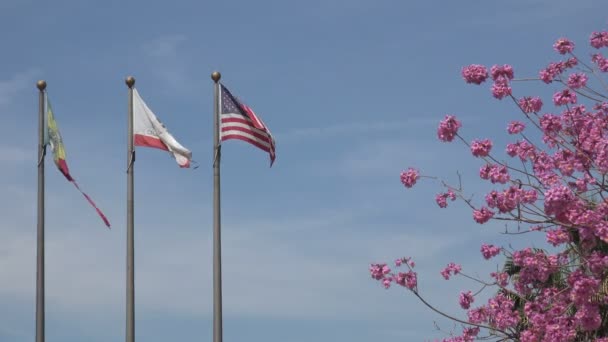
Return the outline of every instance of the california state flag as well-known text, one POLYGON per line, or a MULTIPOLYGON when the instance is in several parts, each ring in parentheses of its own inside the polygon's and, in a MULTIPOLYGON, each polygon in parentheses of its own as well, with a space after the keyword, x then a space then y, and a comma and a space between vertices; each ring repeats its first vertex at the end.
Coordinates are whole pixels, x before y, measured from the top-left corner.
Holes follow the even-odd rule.
POLYGON ((180 167, 185 168, 189 168, 192 157, 192 153, 178 142, 168 131, 164 125, 149 108, 143 100, 136 89, 133 89, 133 122, 134 144, 136 146, 152 147, 170 152, 180 167))

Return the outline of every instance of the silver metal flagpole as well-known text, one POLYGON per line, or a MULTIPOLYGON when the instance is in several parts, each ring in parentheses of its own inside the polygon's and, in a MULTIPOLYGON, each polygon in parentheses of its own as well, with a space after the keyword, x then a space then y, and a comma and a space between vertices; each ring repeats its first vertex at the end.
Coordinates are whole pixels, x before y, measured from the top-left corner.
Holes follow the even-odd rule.
POLYGON ((221 78, 221 74, 217 71, 212 73, 211 77, 214 82, 214 145, 213 178, 214 182, 213 201, 213 287, 214 299, 213 338, 213 342, 222 342, 223 331, 222 330, 222 291, 221 268, 221 221, 220 198, 220 163, 221 157, 220 134, 219 128, 220 126, 220 110, 219 106, 220 86, 219 82, 221 78))
POLYGON ((37 260, 36 283, 36 342, 45 342, 45 252, 44 248, 45 216, 45 167, 44 160, 45 148, 44 144, 46 127, 45 122, 45 91, 47 84, 43 79, 36 83, 39 90, 39 106, 38 163, 38 183, 37 206, 37 260))
POLYGON ((134 284, 134 183, 134 175, 133 171, 135 158, 135 154, 133 136, 133 87, 136 81, 132 76, 128 76, 125 82, 129 89, 128 94, 128 137, 127 172, 127 257, 126 264, 127 268, 126 281, 126 342, 135 342, 135 331, 134 327, 135 323, 134 298, 135 287, 134 284))

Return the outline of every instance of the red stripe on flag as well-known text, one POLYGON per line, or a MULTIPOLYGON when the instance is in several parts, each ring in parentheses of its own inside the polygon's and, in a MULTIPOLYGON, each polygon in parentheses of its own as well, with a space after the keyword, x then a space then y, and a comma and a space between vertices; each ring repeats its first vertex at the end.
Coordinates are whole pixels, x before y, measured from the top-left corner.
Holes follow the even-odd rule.
POLYGON ((85 198, 96 211, 107 227, 110 228, 110 223, 107 218, 103 213, 96 205, 92 199, 85 193, 82 191, 78 185, 75 180, 70 181, 74 184, 74 185, 85 198))
POLYGON ((248 128, 237 126, 231 126, 227 125, 222 127, 222 132, 233 131, 238 131, 242 132, 247 133, 259 139, 267 142, 270 143, 270 139, 268 135, 267 134, 263 134, 248 128))
POLYGON ((134 137, 134 145, 137 146, 148 147, 155 148, 167 151, 169 150, 167 146, 158 138, 153 137, 139 134, 135 134, 134 137))
POLYGON ((61 173, 63 174, 68 181, 73 181, 73 179, 70 174, 69 171, 66 161, 63 159, 58 159, 56 162, 56 164, 61 173))
POLYGON ((254 124, 254 127, 259 129, 266 130, 266 128, 264 124, 257 117, 251 108, 246 105, 242 103, 241 104, 241 108, 247 113, 254 124))
POLYGON ((239 118, 234 117, 230 117, 228 118, 222 118, 221 120, 222 124, 229 123, 240 123, 248 125, 254 127, 252 123, 252 121, 245 117, 239 118))
POLYGON ((227 135, 223 135, 221 140, 223 141, 232 139, 236 139, 244 141, 249 143, 253 145, 266 152, 270 152, 270 148, 261 144, 260 143, 245 136, 237 134, 231 134, 227 135))
POLYGON ((70 174, 66 161, 63 159, 59 159, 56 163, 60 171, 65 177, 69 181, 70 181, 85 198, 89 203, 96 211, 107 227, 110 228, 110 224, 107 218, 88 195, 81 190, 79 186, 70 174))

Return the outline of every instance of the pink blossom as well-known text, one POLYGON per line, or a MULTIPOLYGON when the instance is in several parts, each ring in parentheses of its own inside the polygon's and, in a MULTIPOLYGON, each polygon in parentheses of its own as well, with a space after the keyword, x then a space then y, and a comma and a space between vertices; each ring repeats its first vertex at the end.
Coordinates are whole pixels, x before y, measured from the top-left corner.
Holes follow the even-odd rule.
POLYGON ((538 97, 525 97, 521 99, 520 99, 518 103, 523 112, 525 113, 540 112, 543 104, 541 99, 538 97))
POLYGON ((494 216, 494 212, 493 212, 489 209, 485 207, 482 207, 481 210, 474 210, 473 215, 475 221, 480 224, 483 224, 487 222, 494 216))
POLYGON ((483 323, 483 322, 487 321, 489 313, 487 307, 483 306, 478 308, 469 310, 467 313, 469 321, 469 322, 477 324, 483 323))
POLYGON ((409 188, 416 184, 416 183, 419 178, 419 171, 413 168, 410 168, 406 171, 402 171, 401 175, 400 176, 402 184, 406 187, 409 188))
POLYGON ((473 83, 478 85, 484 82, 488 77, 488 72, 486 67, 482 65, 472 64, 461 69, 462 77, 465 79, 466 83, 473 83))
POLYGON ((571 288, 570 294, 570 298, 575 305, 579 306, 583 306, 590 301, 592 297, 598 292, 601 281, 592 277, 585 275, 579 269, 569 275, 567 281, 571 288))
POLYGON ((458 129, 462 126, 461 122, 457 120, 455 116, 451 115, 446 115, 444 120, 441 121, 438 128, 437 133, 438 138, 442 141, 447 142, 451 142, 458 133, 458 129))
POLYGON ((491 88, 492 93, 494 97, 500 100, 501 99, 512 94, 512 89, 507 78, 503 76, 498 77, 494 82, 494 83, 491 88))
POLYGON ((407 288, 411 290, 414 290, 417 286, 417 275, 414 271, 409 271, 405 273, 399 273, 396 278, 396 283, 407 288))
POLYGON ((570 242, 570 235, 567 230, 567 229, 563 227, 560 227, 555 229, 547 231, 546 235, 547 241, 548 242, 554 246, 558 246, 558 245, 570 242))
POLYGON ((568 81, 567 83, 570 88, 572 88, 576 89, 585 87, 586 83, 588 79, 585 73, 574 73, 570 75, 569 76, 568 81))
POLYGON ((553 62, 555 63, 550 63, 546 68, 540 71, 539 75, 542 81, 546 83, 550 83, 558 76, 566 70, 568 66, 563 62, 553 62))
POLYGON ((495 65, 491 67, 491 75, 493 80, 495 81, 502 77, 506 78, 510 80, 514 78, 514 74, 512 66, 506 64, 502 66, 496 65, 495 65))
POLYGON ((435 199, 437 204, 440 208, 444 208, 447 207, 447 201, 448 197, 453 202, 456 198, 455 193, 450 189, 447 191, 449 192, 437 194, 435 199))
POLYGON ((603 253, 599 251, 594 251, 588 256, 587 261, 587 265, 589 269, 596 277, 601 278, 605 275, 608 270, 608 256, 603 253))
POLYGON ((608 47, 608 32, 604 31, 602 32, 593 32, 590 37, 590 42, 591 46, 597 49, 604 47, 608 47))
POLYGON ((564 64, 565 68, 572 68, 577 65, 578 65, 578 61, 577 58, 573 57, 572 57, 565 61, 564 64))
POLYGON ((550 275, 556 271, 558 266, 557 259, 553 256, 548 256, 542 251, 527 248, 523 250, 514 252, 512 257, 514 265, 520 267, 518 282, 515 285, 516 289, 521 292, 526 293, 530 290, 529 285, 533 285, 537 282, 546 282, 550 275))
POLYGON ((601 318, 599 309, 597 305, 590 304, 588 303, 579 308, 575 315, 575 318, 578 326, 584 331, 593 331, 598 329, 601 325, 602 320, 601 318))
POLYGON ((506 166, 502 165, 494 165, 490 171, 490 181, 493 183, 499 183, 503 184, 507 183, 510 179, 506 166))
POLYGON ((471 143, 471 147, 470 147, 472 154, 476 157, 483 157, 488 156, 492 147, 492 143, 490 139, 487 139, 483 140, 475 140, 471 143))
POLYGON ((550 136, 559 133, 562 129, 562 124, 561 119, 557 116, 550 114, 546 114, 539 120, 540 125, 542 129, 545 134, 550 136))
POLYGON ((510 176, 509 176, 507 168, 503 165, 488 164, 481 167, 479 172, 480 178, 485 179, 489 179, 493 183, 499 183, 504 184, 510 180, 510 176))
MULTIPOLYGON (((519 97, 515 105, 523 111, 528 122, 511 121, 506 129, 509 134, 527 133, 517 141, 505 141, 507 155, 521 159, 503 163, 491 148, 502 138, 488 134, 492 139, 476 139, 467 144, 458 132, 462 124, 453 116, 447 115, 437 129, 438 139, 449 142, 458 136, 474 155, 490 162, 479 169, 479 176, 495 185, 480 193, 486 195, 479 199, 477 185, 465 192, 466 186, 458 187, 458 195, 444 182, 447 191, 438 193, 435 198, 439 208, 444 208, 458 196, 473 208, 473 219, 481 225, 494 218, 504 224, 508 233, 526 233, 520 242, 532 247, 512 250, 482 243, 480 250, 482 257, 488 261, 502 253, 511 261, 485 277, 475 276, 492 289, 487 304, 471 309, 475 299, 471 290, 459 293, 458 302, 466 311, 470 324, 480 324, 492 331, 491 339, 530 342, 608 341, 605 312, 608 304, 603 283, 608 276, 608 198, 607 186, 608 172, 608 105, 606 89, 601 84, 587 85, 590 80, 587 64, 608 73, 608 59, 595 50, 590 65, 573 57, 551 63, 539 73, 543 83, 567 83, 568 88, 554 94, 552 99, 560 113, 540 113, 544 105, 539 97, 519 97), (579 65, 584 68, 569 71, 579 65), (543 236, 546 241, 536 241, 543 236)), ((467 83, 481 84, 491 77, 493 81, 492 92, 495 98, 513 97, 510 83, 513 78, 513 69, 508 65, 494 66, 488 71, 484 66, 473 64, 462 68, 462 76, 467 83)), ((386 288, 397 284, 418 294, 417 274, 413 271, 414 263, 410 258, 395 259, 395 267, 403 267, 405 272, 394 272, 385 264, 370 264, 370 276, 386 288)), ((461 335, 451 334, 444 342, 473 342, 481 329, 463 327, 461 335)), ((608 47, 608 32, 594 32, 590 38, 591 45, 597 49, 608 47)), ((562 37, 553 46, 559 54, 571 54, 575 44, 562 37)), ((419 177, 418 171, 411 168, 401 174, 402 181, 407 188, 413 186, 419 177)), ((461 265, 450 263, 440 273, 445 280, 461 272, 461 265)))
POLYGON ((531 204, 537 201, 538 198, 538 194, 536 190, 535 189, 531 189, 523 192, 523 196, 521 198, 521 202, 524 203, 531 204))
POLYGON ((461 266, 452 262, 451 262, 440 272, 443 277, 447 280, 449 280, 451 274, 455 275, 461 272, 461 266))
POLYGON ((557 106, 569 104, 574 104, 577 102, 577 98, 576 94, 568 89, 565 89, 561 91, 554 94, 553 99, 554 104, 557 106))
POLYGON ((506 287, 508 284, 509 275, 507 273, 503 272, 492 272, 491 275, 495 280, 497 285, 501 287, 506 287))
POLYGON ((599 54, 594 54, 592 57, 592 62, 594 62, 602 72, 608 72, 608 59, 603 56, 602 54, 598 53, 599 54))
POLYGON ((511 143, 507 144, 506 150, 507 154, 511 157, 515 157, 517 155, 518 151, 518 145, 516 144, 511 143))
POLYGON ((511 121, 509 125, 507 129, 507 130, 509 134, 516 134, 520 133, 525 129, 525 125, 521 122, 517 121, 511 121))
POLYGON ((493 245, 483 244, 481 247, 481 252, 485 260, 486 259, 487 260, 499 254, 501 249, 500 248, 493 245))
POLYGON ((571 41, 566 38, 559 38, 553 46, 556 51, 563 55, 563 54, 570 53, 573 51, 575 44, 571 41))
POLYGON ((460 306, 464 309, 469 309, 472 302, 473 303, 474 302, 474 298, 472 292, 470 291, 466 292, 461 292, 459 298, 459 302, 460 306))
POLYGON ((545 197, 544 210, 547 215, 558 215, 562 213, 568 209, 575 197, 571 190, 565 186, 556 186, 551 188, 545 192, 545 197))
POLYGON ((463 333, 462 337, 464 341, 465 342, 474 341, 476 336, 479 334, 480 330, 480 328, 478 327, 469 327, 463 329, 463 333))
POLYGON ((390 268, 385 264, 371 264, 370 269, 370 273, 373 279, 379 280, 383 279, 386 274, 390 273, 390 268))
POLYGON ((515 326, 519 321, 519 314, 517 310, 513 310, 514 306, 513 301, 500 292, 499 294, 492 298, 488 302, 488 308, 489 314, 493 319, 492 325, 502 330, 510 328, 515 326))

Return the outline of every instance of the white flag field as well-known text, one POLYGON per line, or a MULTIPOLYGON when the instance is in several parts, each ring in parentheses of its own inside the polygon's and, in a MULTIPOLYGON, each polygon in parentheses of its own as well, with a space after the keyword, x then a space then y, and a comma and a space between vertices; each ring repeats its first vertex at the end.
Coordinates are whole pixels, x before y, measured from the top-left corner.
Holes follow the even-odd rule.
POLYGON ((143 100, 136 89, 133 89, 133 123, 134 145, 139 146, 155 148, 170 152, 180 167, 185 168, 189 168, 191 163, 192 155, 191 151, 180 144, 168 131, 165 126, 150 109, 143 100))

